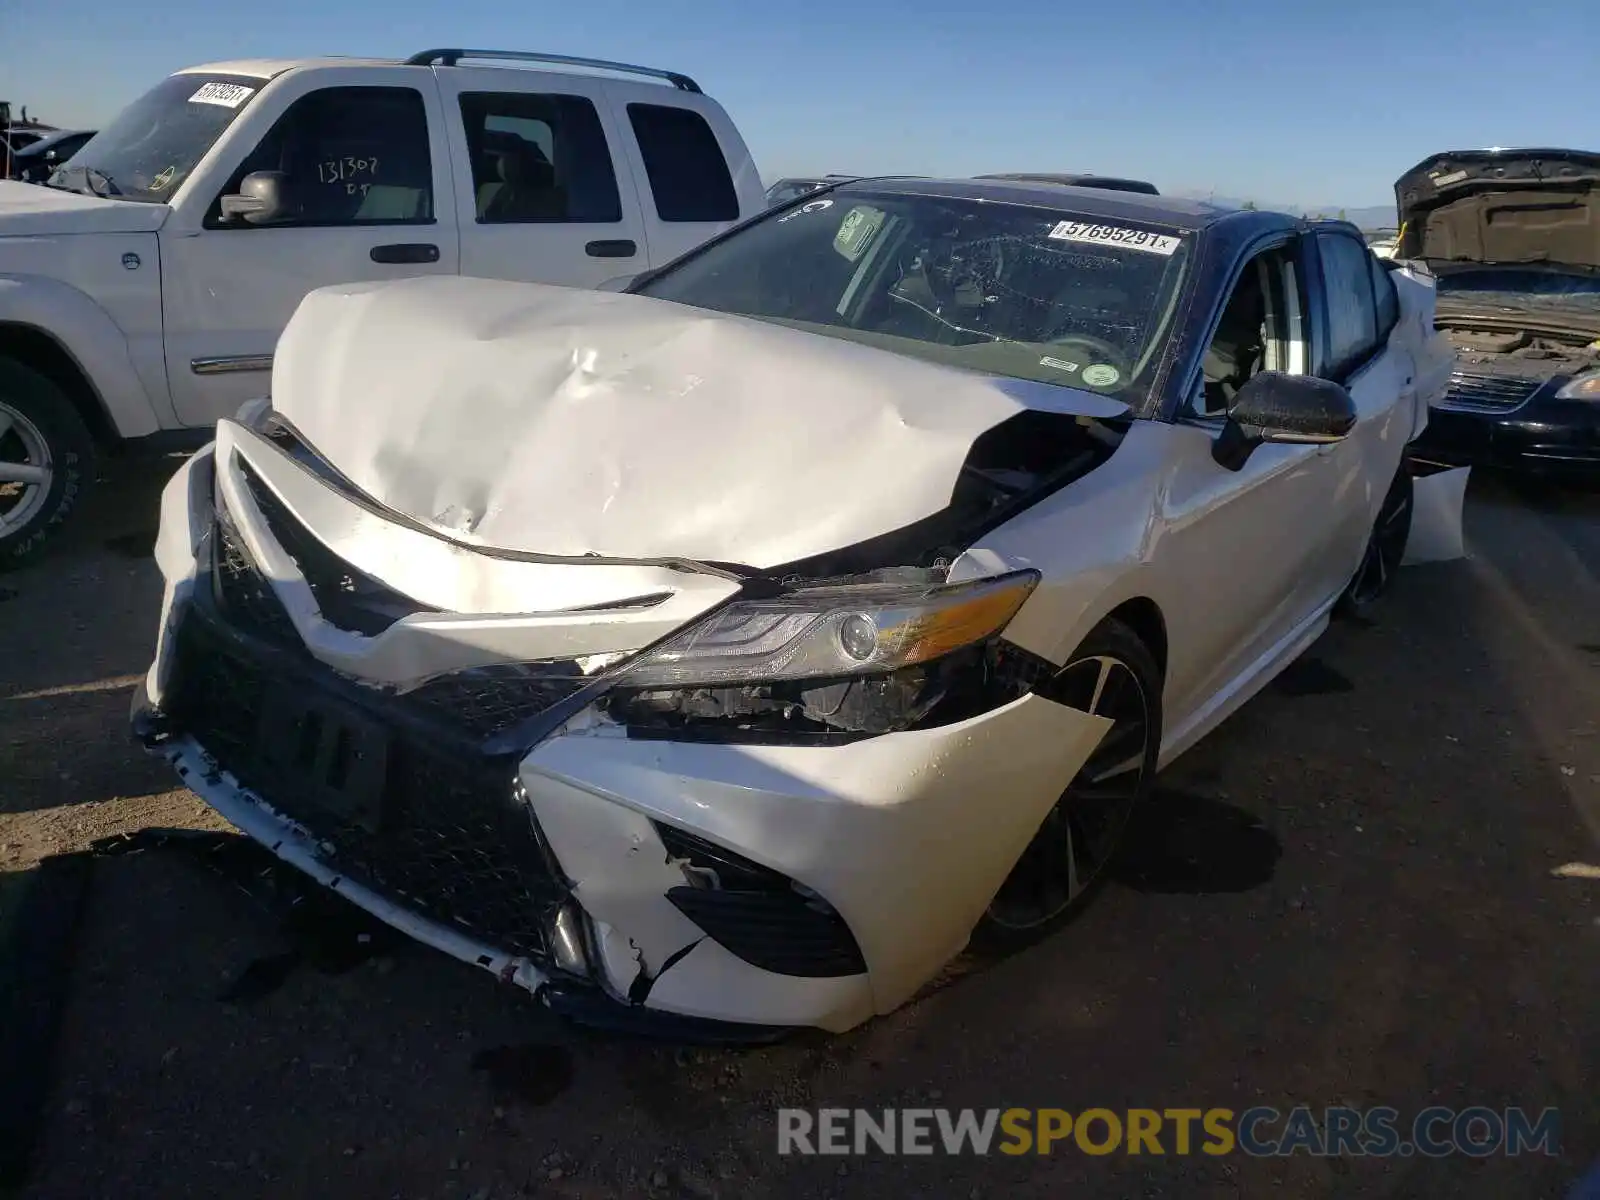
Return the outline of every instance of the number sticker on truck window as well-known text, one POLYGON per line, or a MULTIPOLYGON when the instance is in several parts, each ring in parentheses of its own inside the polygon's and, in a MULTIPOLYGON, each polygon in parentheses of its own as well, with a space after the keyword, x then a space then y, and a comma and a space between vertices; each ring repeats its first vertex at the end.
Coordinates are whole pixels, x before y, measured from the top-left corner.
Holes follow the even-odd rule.
POLYGON ((231 109, 237 108, 254 93, 254 88, 239 84, 213 81, 205 84, 189 98, 189 102, 217 105, 231 109))
POLYGON ((1167 256, 1172 255, 1181 243, 1180 237, 1152 233, 1125 227, 1072 221, 1061 221, 1048 234, 1050 239, 1099 245, 1122 247, 1167 256))

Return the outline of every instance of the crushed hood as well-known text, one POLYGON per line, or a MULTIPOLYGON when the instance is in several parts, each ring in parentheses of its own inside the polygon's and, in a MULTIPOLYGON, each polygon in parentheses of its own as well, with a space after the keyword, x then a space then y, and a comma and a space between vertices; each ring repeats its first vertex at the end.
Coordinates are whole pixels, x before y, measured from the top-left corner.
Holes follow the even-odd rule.
POLYGON ((160 229, 170 211, 167 205, 97 197, 36 184, 0 180, 0 238, 11 236, 49 236, 96 233, 149 233, 160 229))
POLYGON ((1395 258, 1428 260, 1429 264, 1544 265, 1600 274, 1600 155, 1574 150, 1456 151, 1434 155, 1404 174, 1395 185, 1401 231, 1395 258))
POLYGON ((373 499, 456 540, 533 554, 637 559, 673 556, 762 568, 792 562, 902 528, 946 507, 976 438, 1026 409, 1108 418, 1127 415, 1121 403, 1075 389, 979 375, 832 338, 634 295, 450 277, 322 288, 305 299, 280 340, 272 375, 273 405, 332 466, 373 499))

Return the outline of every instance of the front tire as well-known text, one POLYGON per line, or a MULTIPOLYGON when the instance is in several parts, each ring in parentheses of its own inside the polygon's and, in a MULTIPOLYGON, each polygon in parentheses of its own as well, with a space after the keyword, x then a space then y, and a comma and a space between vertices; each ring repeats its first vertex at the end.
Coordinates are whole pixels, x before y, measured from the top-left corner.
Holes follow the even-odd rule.
POLYGON ((18 565, 38 552, 85 495, 94 478, 94 442, 68 396, 53 381, 15 360, 0 359, 0 570, 18 565))
POLYGON ((1114 724, 1045 818, 974 930, 973 943, 980 949, 1004 952, 1037 941, 1066 923, 1087 905, 1119 858, 1130 822, 1153 788, 1161 739, 1161 674, 1146 644, 1127 626, 1110 617, 1095 628, 1041 693, 1079 710, 1110 718, 1114 724))
POLYGON ((1389 588, 1405 554, 1413 515, 1413 479, 1403 463, 1385 497, 1371 531, 1362 561, 1335 607, 1340 616, 1366 617, 1389 588))

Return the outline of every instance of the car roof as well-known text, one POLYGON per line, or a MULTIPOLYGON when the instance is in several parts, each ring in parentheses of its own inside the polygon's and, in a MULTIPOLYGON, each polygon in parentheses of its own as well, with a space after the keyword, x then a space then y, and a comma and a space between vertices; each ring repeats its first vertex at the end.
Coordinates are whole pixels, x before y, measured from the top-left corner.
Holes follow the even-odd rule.
POLYGON ((976 179, 1046 183, 1061 186, 1079 186, 1140 192, 1146 194, 1159 194, 1155 186, 1148 181, 1126 177, 1100 175, 1088 173, 1036 172, 1012 172, 1008 173, 992 173, 975 176, 976 179))
POLYGON ((319 67, 354 66, 394 66, 402 64, 400 59, 346 58, 327 57, 299 59, 245 59, 216 62, 183 68, 175 74, 214 74, 244 76, 268 80, 293 69, 319 67))
POLYGON ((869 178, 841 185, 838 191, 865 190, 903 194, 976 199, 1076 212, 1095 217, 1143 221, 1194 232, 1233 218, 1254 220, 1257 224, 1280 223, 1287 226, 1301 223, 1291 215, 1225 208, 1195 200, 1112 189, 1010 180, 974 179, 923 179, 893 177, 869 178))

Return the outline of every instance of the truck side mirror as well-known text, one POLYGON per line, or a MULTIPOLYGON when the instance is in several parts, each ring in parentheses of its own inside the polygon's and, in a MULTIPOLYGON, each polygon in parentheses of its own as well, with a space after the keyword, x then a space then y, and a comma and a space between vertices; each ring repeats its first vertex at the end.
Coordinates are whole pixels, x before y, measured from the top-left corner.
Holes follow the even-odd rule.
POLYGON ((241 180, 238 193, 221 197, 221 215, 225 221, 243 220, 248 223, 258 225, 270 223, 286 214, 287 206, 284 194, 288 177, 281 171, 260 171, 251 173, 241 180))

